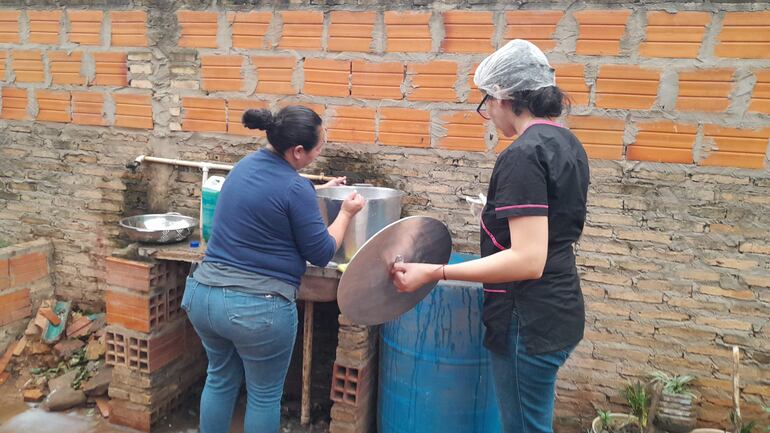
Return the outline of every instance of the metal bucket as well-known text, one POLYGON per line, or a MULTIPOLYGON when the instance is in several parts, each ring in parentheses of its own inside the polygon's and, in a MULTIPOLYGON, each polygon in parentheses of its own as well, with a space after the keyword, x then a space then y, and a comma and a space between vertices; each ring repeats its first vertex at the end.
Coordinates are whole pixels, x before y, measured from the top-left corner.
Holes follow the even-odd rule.
POLYGON ((327 226, 331 224, 337 216, 344 200, 352 191, 356 191, 366 199, 366 205, 351 221, 345 234, 343 242, 333 259, 336 263, 348 263, 361 246, 372 236, 389 224, 398 220, 401 215, 401 199, 404 193, 394 189, 369 186, 354 185, 325 188, 317 191, 318 201, 322 216, 327 226))

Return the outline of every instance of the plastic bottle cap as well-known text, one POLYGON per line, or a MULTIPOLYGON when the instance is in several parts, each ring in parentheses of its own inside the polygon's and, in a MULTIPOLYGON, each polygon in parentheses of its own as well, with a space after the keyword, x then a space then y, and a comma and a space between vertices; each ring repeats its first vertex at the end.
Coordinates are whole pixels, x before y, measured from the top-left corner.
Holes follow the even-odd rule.
POLYGON ((193 248, 198 248, 200 244, 199 245, 199 241, 191 241, 190 243, 190 247, 193 248))

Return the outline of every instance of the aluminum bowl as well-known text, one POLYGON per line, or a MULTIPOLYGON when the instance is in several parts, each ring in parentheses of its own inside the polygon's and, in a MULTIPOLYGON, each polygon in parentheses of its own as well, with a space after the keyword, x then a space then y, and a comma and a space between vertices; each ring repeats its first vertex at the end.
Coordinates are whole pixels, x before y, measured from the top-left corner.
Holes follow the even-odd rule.
POLYGON ((150 214, 138 215, 121 219, 119 223, 127 237, 133 241, 161 244, 183 241, 190 236, 198 224, 198 220, 194 218, 185 216, 174 212, 163 214, 150 214))

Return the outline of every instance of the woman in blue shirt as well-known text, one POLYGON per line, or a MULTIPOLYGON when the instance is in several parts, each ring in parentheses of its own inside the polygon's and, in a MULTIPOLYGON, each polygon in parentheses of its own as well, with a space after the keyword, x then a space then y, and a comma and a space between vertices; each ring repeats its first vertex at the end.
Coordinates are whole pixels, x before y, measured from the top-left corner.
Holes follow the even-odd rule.
MULTIPOLYGON (((314 184, 299 175, 298 171, 313 162, 321 152, 325 139, 320 117, 310 109, 300 106, 289 106, 274 115, 268 110, 249 110, 244 113, 243 123, 247 128, 265 130, 270 145, 241 159, 229 174, 218 198, 212 233, 203 262, 188 279, 182 305, 201 340, 208 356, 207 378, 200 404, 200 432, 205 433, 229 432, 234 406, 243 382, 247 389, 247 405, 244 426, 245 433, 275 433, 280 427, 280 401, 295 339, 297 326, 296 295, 307 261, 317 266, 326 266, 340 245, 350 220, 364 205, 364 199, 354 192, 347 198, 336 220, 327 228, 318 208, 314 184)), ((338 178, 323 186, 337 185, 344 182, 344 178, 338 178)))

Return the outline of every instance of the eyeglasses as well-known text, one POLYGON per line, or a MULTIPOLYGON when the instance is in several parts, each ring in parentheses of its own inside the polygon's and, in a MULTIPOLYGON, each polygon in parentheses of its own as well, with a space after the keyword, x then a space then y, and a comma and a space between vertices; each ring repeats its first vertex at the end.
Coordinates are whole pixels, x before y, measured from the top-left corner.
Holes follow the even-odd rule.
POLYGON ((483 119, 487 120, 491 119, 490 118, 487 112, 485 104, 488 98, 489 98, 489 94, 485 94, 483 99, 481 101, 477 107, 476 111, 483 119))

